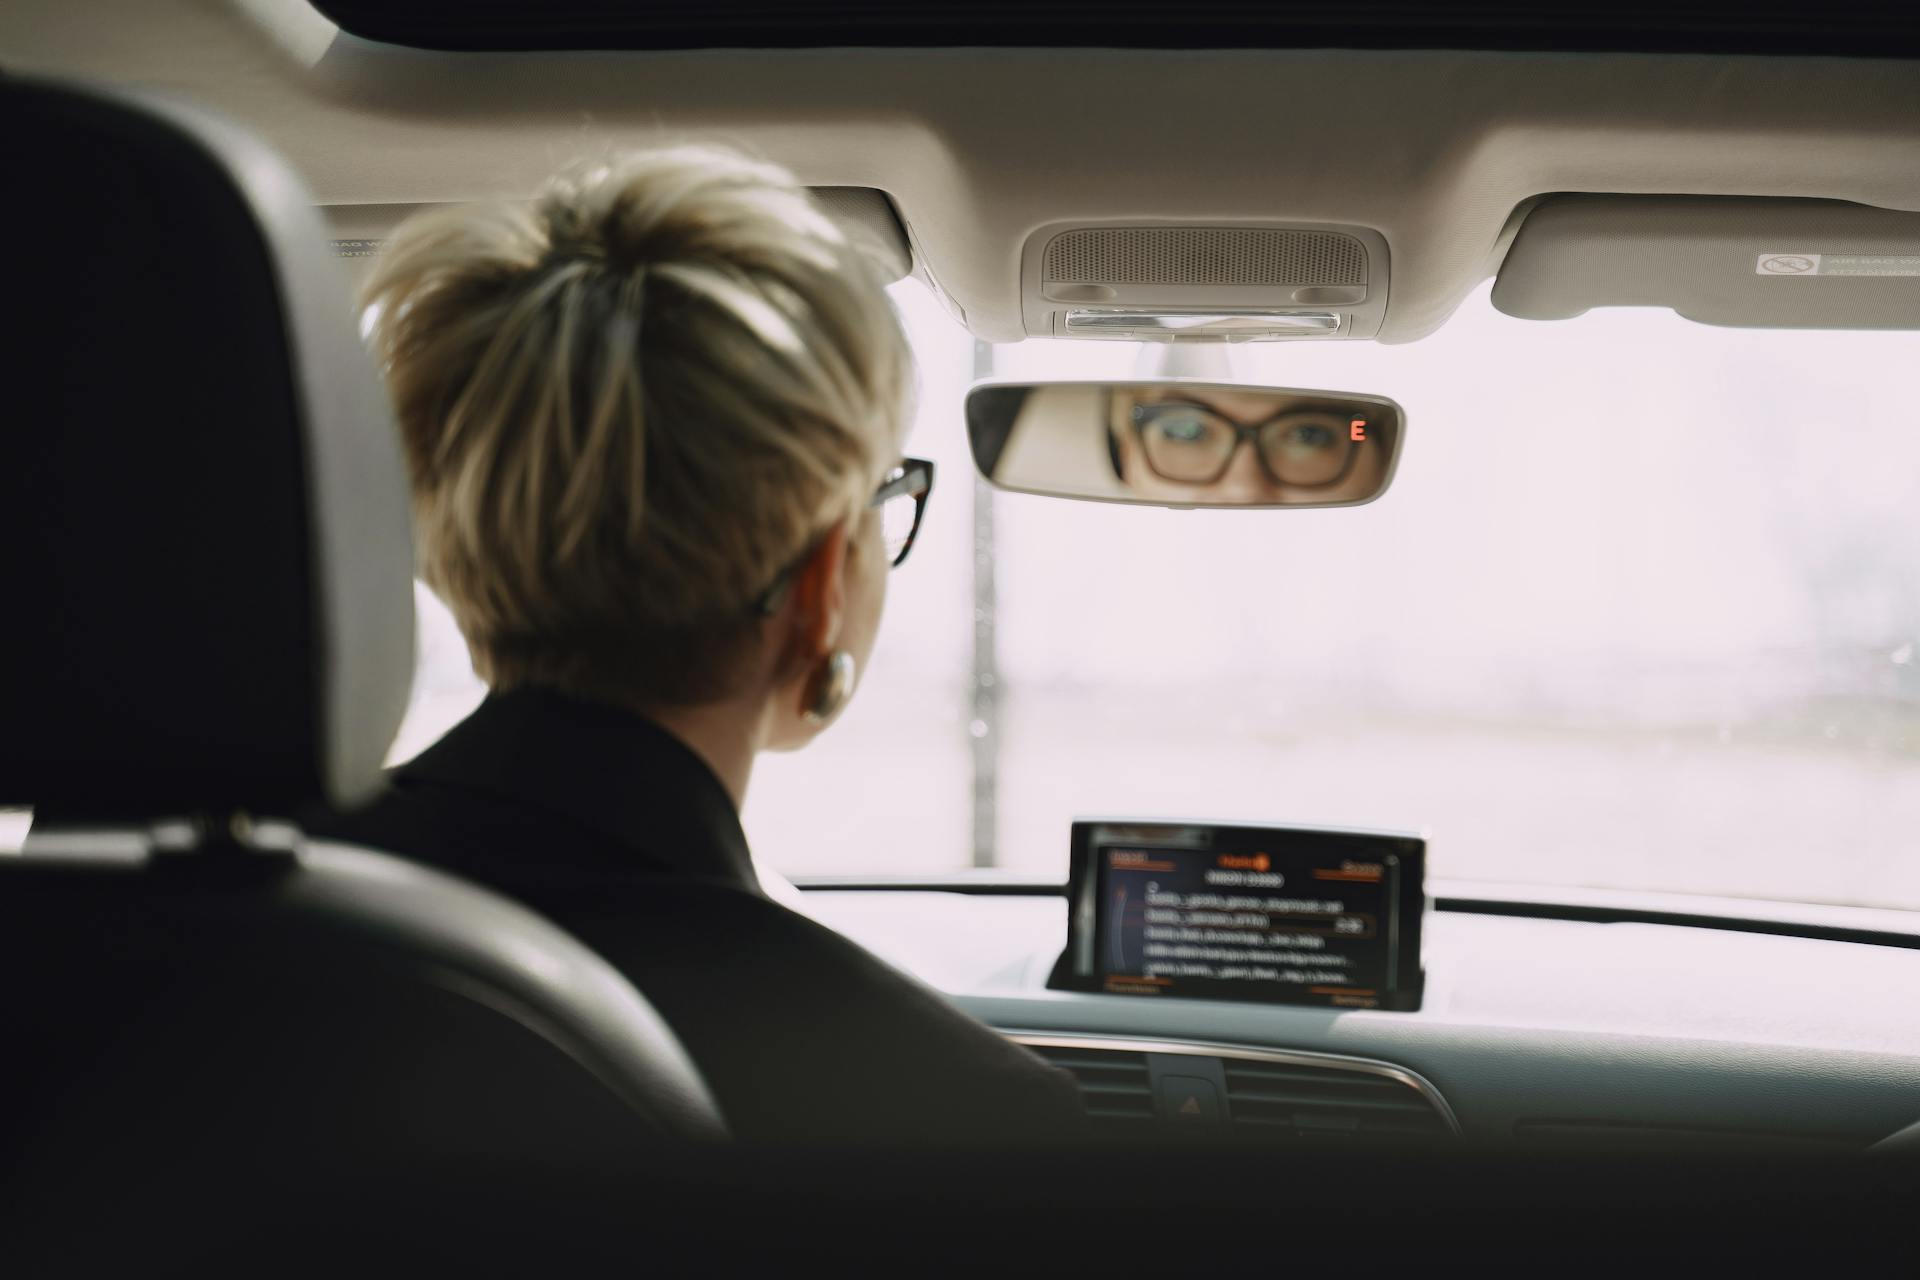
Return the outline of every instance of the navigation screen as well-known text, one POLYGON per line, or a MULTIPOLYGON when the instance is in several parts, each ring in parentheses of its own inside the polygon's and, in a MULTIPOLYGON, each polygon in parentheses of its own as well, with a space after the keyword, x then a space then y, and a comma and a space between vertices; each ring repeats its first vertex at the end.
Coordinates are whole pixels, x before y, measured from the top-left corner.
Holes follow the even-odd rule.
POLYGON ((1423 901, 1424 841, 1414 836, 1315 829, 1088 821, 1073 824, 1072 935, 1059 986, 1148 997, 1194 997, 1365 1008, 1414 1009, 1420 998, 1419 931, 1423 901))

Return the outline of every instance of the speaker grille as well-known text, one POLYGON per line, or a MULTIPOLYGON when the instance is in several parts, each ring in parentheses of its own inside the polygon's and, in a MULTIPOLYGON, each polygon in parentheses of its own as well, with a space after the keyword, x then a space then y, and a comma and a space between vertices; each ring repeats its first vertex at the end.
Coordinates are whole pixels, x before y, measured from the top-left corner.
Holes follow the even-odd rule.
POLYGON ((1367 254, 1358 238, 1336 232, 1203 228, 1113 228, 1067 232, 1055 238, 1046 249, 1043 268, 1048 283, 1192 285, 1361 285, 1367 282, 1367 254))

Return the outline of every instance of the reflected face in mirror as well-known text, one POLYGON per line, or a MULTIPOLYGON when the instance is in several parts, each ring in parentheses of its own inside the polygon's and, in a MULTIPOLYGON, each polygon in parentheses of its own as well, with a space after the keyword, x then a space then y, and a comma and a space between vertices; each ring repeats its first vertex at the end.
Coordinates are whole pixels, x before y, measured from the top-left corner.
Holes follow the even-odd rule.
POLYGON ((1171 379, 1117 384, 1098 382, 984 383, 970 390, 966 405, 969 442, 979 473, 1000 488, 1025 493, 1123 503, 1188 507, 1324 507, 1361 505, 1382 495, 1394 471, 1405 424, 1404 412, 1392 399, 1374 395, 1171 379))
POLYGON ((1106 399, 1109 448, 1115 475, 1140 498, 1153 501, 1243 505, 1278 505, 1358 501, 1378 492, 1388 461, 1371 415, 1352 406, 1318 405, 1263 390, 1173 386, 1114 387, 1106 399))

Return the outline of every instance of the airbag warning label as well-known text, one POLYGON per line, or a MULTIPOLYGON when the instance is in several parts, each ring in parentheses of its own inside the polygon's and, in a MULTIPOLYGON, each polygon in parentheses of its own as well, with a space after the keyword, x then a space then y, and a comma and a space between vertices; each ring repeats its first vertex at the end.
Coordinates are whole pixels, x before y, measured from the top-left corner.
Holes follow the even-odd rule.
POLYGON ((1920 277, 1920 255, 1877 254, 1763 253, 1757 257, 1755 274, 1765 276, 1814 276, 1872 278, 1920 277))

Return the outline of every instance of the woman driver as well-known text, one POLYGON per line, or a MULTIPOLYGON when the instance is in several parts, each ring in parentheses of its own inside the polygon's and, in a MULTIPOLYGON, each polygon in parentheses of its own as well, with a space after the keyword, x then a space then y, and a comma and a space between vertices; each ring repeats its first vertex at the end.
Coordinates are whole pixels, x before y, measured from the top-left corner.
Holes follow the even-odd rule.
POLYGON ((723 151, 689 148, 627 157, 558 182, 533 205, 460 209, 418 217, 396 234, 366 292, 405 438, 423 577, 449 605, 490 695, 471 717, 395 775, 380 801, 330 830, 485 882, 542 909, 621 967, 670 1022, 711 1084, 737 1136, 752 1140, 821 1143, 1002 1144, 1072 1134, 1081 1108, 1074 1082, 840 936, 764 897, 737 817, 759 752, 804 747, 845 706, 874 641, 890 566, 906 554, 932 467, 899 457, 911 361, 893 309, 858 252, 785 171, 723 151))

